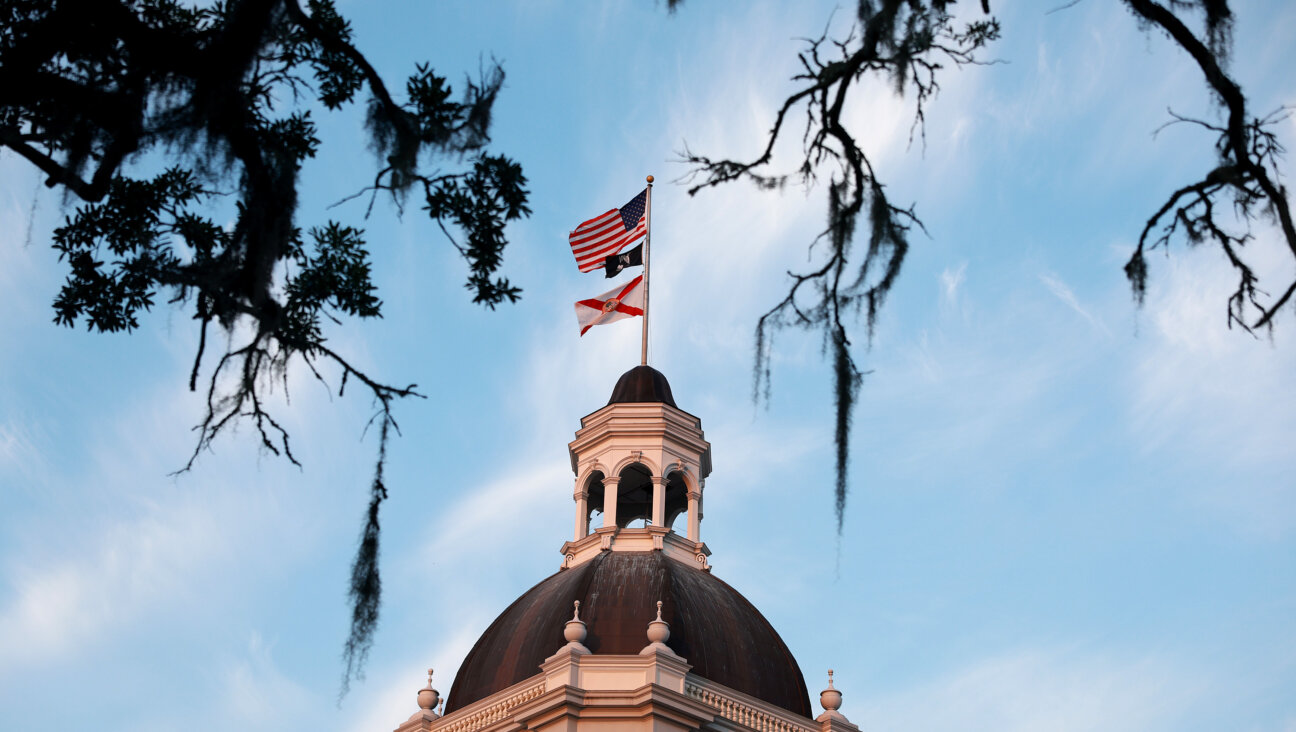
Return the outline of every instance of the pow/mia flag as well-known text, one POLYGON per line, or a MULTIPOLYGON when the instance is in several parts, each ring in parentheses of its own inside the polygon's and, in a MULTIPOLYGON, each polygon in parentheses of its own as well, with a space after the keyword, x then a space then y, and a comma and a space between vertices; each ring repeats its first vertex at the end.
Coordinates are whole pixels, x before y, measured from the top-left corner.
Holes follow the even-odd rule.
POLYGON ((632 249, 618 254, 610 255, 605 258, 605 269, 607 278, 612 278, 628 267, 643 265, 642 252, 643 245, 641 244, 632 249))

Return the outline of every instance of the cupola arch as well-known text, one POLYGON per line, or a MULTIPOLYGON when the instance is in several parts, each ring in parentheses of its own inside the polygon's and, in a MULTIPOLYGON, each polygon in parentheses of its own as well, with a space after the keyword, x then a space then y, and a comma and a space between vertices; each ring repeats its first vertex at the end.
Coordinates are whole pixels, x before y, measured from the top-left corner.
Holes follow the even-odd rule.
POLYGON ((617 471, 618 483, 616 506, 616 525, 620 528, 627 528, 633 521, 642 520, 653 525, 655 496, 659 479, 647 462, 623 462, 622 467, 617 471))
POLYGON ((623 457, 615 463, 615 467, 609 473, 619 475, 627 468, 634 465, 639 465, 652 476, 660 476, 662 472, 651 458, 642 454, 636 454, 632 453, 623 457))
POLYGON ((605 473, 601 470, 595 469, 589 471, 581 478, 577 480, 576 487, 573 498, 576 503, 576 522, 575 539, 579 540, 589 535, 593 515, 596 511, 601 513, 604 509, 605 491, 605 473))

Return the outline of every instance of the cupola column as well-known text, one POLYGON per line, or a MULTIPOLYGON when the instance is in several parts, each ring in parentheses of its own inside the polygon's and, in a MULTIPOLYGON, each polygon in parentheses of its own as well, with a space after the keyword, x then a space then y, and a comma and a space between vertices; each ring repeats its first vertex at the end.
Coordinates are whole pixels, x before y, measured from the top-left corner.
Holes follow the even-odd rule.
POLYGON ((666 479, 661 476, 653 476, 651 480, 653 485, 652 496, 651 521, 652 525, 657 526, 665 526, 665 505, 666 479))
POLYGON ((688 515, 687 538, 691 541, 696 542, 700 541, 700 527, 702 494, 700 489, 703 481, 699 481, 699 490, 690 490, 687 495, 688 503, 688 515))
POLYGON ((584 490, 579 480, 573 497, 576 505, 575 524, 575 533, 574 540, 578 541, 589 534, 589 528, 588 521, 589 517, 588 502, 588 492, 584 490))
POLYGON ((617 517, 618 485, 620 480, 620 476, 608 476, 603 479, 604 489, 603 528, 614 528, 618 526, 617 517))

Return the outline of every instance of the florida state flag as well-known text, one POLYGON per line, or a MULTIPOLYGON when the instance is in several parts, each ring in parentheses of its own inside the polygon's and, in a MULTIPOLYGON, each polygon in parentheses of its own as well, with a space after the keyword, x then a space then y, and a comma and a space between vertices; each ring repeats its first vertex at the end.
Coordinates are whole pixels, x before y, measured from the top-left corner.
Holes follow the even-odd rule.
POLYGON ((644 298, 643 275, 639 275, 628 283, 594 298, 579 301, 575 303, 576 314, 581 328, 581 337, 593 326, 614 322, 629 317, 643 315, 644 298))

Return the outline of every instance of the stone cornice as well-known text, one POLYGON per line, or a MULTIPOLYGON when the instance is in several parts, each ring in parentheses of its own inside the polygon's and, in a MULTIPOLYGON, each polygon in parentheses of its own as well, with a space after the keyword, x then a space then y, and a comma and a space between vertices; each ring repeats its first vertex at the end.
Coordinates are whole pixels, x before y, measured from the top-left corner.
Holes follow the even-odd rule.
POLYGON ((701 427, 699 418, 678 408, 663 403, 651 402, 641 403, 617 403, 607 405, 581 418, 582 428, 587 428, 601 421, 609 420, 614 415, 660 415, 665 414, 670 420, 690 424, 692 428, 700 431, 701 427))
POLYGON ((601 446, 620 441, 641 452, 660 451, 663 464, 657 466, 659 471, 667 468, 665 457, 669 457, 686 464, 698 460, 699 479, 705 479, 711 471, 711 451, 697 418, 681 410, 659 403, 611 404, 582 419, 582 426, 569 446, 573 472, 579 475, 578 456, 583 460, 596 458, 601 446))
POLYGON ((551 690, 560 686, 569 686, 586 691, 630 691, 654 684, 684 694, 685 677, 691 666, 683 659, 673 654, 658 653, 631 656, 619 655, 575 654, 564 648, 541 664, 541 673, 545 678, 546 688, 551 690))
POLYGON ((668 729, 716 730, 758 730, 762 732, 858 732, 858 728, 841 718, 828 721, 811 720, 688 672, 691 668, 686 660, 672 654, 620 655, 580 654, 563 647, 541 665, 540 673, 439 719, 413 719, 396 729, 400 732, 493 732, 551 729, 598 729, 601 724, 638 719, 665 723, 668 729))
POLYGON ((565 542, 559 550, 564 558, 560 568, 565 569, 582 564, 604 551, 628 551, 632 552, 663 551, 667 556, 702 570, 710 571, 708 559, 711 552, 704 542, 690 541, 666 527, 649 526, 641 528, 628 528, 604 527, 596 529, 590 534, 578 540, 565 542))

